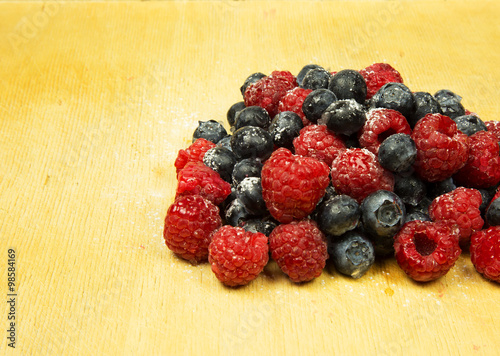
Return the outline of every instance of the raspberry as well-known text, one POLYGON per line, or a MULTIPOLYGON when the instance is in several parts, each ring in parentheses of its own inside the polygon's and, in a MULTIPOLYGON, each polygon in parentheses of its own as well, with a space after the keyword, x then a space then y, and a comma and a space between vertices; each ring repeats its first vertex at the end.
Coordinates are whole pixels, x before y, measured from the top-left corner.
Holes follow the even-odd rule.
POLYGON ((280 101, 278 107, 278 112, 291 111, 299 115, 305 127, 311 123, 306 117, 302 110, 302 106, 305 99, 313 90, 296 87, 286 93, 280 101))
POLYGON ((313 220, 306 219, 299 221, 295 221, 288 224, 282 224, 276 227, 270 235, 270 246, 272 257, 277 263, 281 270, 294 282, 304 282, 309 281, 321 275, 322 271, 325 266, 328 255, 326 238, 313 220))
POLYGON ((486 131, 479 131, 468 137, 469 153, 468 159, 464 167, 459 170, 453 177, 454 181, 460 185, 476 188, 487 188, 495 185, 500 182, 500 149, 499 142, 494 133, 486 131))
POLYGON ((471 244, 470 248, 471 260, 477 271, 488 279, 500 283, 500 226, 494 226, 487 229, 475 232, 471 238, 471 244))
POLYGON ((395 181, 392 173, 381 167, 375 155, 366 149, 352 148, 340 152, 336 158, 332 161, 331 177, 332 183, 336 191, 340 194, 347 194, 361 203, 364 198, 374 192, 381 189, 393 191, 395 181))
POLYGON ((275 219, 282 223, 288 223, 295 219, 299 220, 305 217, 311 213, 320 199, 324 194, 329 182, 328 175, 328 166, 324 163, 314 158, 294 155, 287 148, 278 148, 264 164, 261 175, 262 179, 263 198, 270 213, 275 219))
POLYGON ((297 83, 295 77, 288 71, 273 71, 270 75, 261 79, 247 87, 244 94, 244 101, 246 106, 260 106, 267 110, 272 119, 278 112, 278 106, 280 101, 286 94, 290 90, 296 87, 297 83))
POLYGON ((381 144, 390 135, 398 133, 411 134, 411 129, 406 119, 402 114, 395 110, 382 108, 371 109, 367 114, 367 118, 364 125, 358 133, 359 138, 359 142, 362 147, 367 149, 376 155, 378 155, 378 151, 381 144))
POLYGON ((449 225, 444 222, 434 222, 415 220, 406 223, 396 235, 394 243, 395 255, 397 263, 407 275, 415 281, 424 282, 431 281, 441 277, 447 273, 453 266, 461 253, 458 240, 458 229, 449 225))
POLYGON ((433 221, 443 221, 451 225, 455 224, 459 227, 460 242, 462 246, 467 245, 470 240, 471 235, 483 227, 484 221, 481 216, 481 212, 479 208, 482 203, 482 195, 478 190, 469 188, 459 187, 450 192, 441 195, 434 199, 429 207, 429 215, 433 221))
POLYGON ((331 131, 324 125, 309 125, 300 130, 300 135, 293 140, 293 145, 295 149, 295 153, 302 156, 313 157, 325 163, 330 166, 333 160, 338 154, 342 150, 346 148, 344 142, 338 135, 331 131))
POLYGON ((258 276, 262 271, 268 262, 269 256, 268 238, 263 234, 246 231, 242 228, 225 225, 215 232, 212 236, 212 240, 209 246, 209 253, 208 257, 212 270, 219 281, 228 286, 238 286, 247 284, 258 276))
POLYGON ((366 99, 370 99, 382 86, 390 82, 403 83, 403 80, 399 72, 390 65, 386 63, 375 63, 361 70, 360 69, 360 73, 366 81, 367 89, 367 95, 366 99))
POLYGON ((188 162, 185 166, 179 173, 177 177, 178 181, 176 192, 176 197, 188 195, 200 195, 217 205, 223 202, 227 196, 231 193, 231 185, 222 179, 218 173, 204 164, 196 161, 197 162, 188 162))
POLYGON ((488 131, 494 133, 500 143, 500 121, 486 121, 484 122, 486 126, 488 131))
POLYGON ((169 208, 166 215, 163 235, 168 248, 181 257, 193 263, 201 262, 207 259, 211 233, 221 226, 221 220, 218 207, 206 199, 199 195, 189 195, 177 198, 169 208))
POLYGON ((203 162, 204 154, 210 149, 216 146, 214 143, 203 138, 199 138, 192 143, 187 149, 183 149, 179 150, 178 155, 173 165, 176 167, 176 173, 178 174, 181 169, 183 169, 186 164, 191 161, 196 161, 203 162))
POLYGON ((428 114, 418 121, 413 130, 411 137, 415 142, 417 149, 417 157, 414 165, 414 169, 421 179, 430 182, 438 182, 450 177, 454 174, 466 164, 468 157, 468 145, 467 141, 468 137, 457 129, 456 123, 448 117, 440 114, 428 114))

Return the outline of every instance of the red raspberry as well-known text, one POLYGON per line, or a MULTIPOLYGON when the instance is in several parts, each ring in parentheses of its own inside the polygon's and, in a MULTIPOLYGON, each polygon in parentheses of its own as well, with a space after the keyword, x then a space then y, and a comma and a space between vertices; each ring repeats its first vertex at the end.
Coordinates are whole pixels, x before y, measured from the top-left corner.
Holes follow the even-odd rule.
POLYGON ((314 158, 294 155, 287 148, 278 148, 264 164, 261 174, 261 181, 263 198, 270 213, 275 219, 282 223, 288 223, 295 219, 299 220, 310 214, 314 209, 320 199, 324 194, 329 182, 328 175, 329 168, 326 164, 314 158))
POLYGON ((302 120, 304 126, 310 125, 311 123, 305 116, 302 110, 302 106, 305 99, 312 90, 297 87, 288 91, 283 97, 280 101, 278 107, 278 112, 291 111, 299 115, 302 120))
POLYGON ((459 187, 452 191, 436 197, 429 206, 429 215, 433 221, 444 221, 451 225, 457 225, 459 229, 460 243, 462 246, 466 246, 470 240, 471 235, 476 231, 480 230, 484 226, 484 221, 481 216, 481 212, 479 208, 482 203, 482 195, 478 190, 469 188, 459 187))
POLYGON ((470 248, 471 260, 477 271, 486 278, 496 282, 500 284, 500 226, 494 226, 487 229, 475 232, 471 238, 471 244, 470 248))
POLYGON ((197 161, 192 161, 187 163, 183 169, 179 173, 177 177, 178 181, 176 192, 176 197, 187 195, 200 195, 217 205, 221 204, 231 192, 231 185, 222 179, 219 174, 209 167, 202 163, 197 161))
POLYGON ((381 189, 393 191, 395 182, 393 174, 381 167, 375 155, 366 149, 352 148, 340 152, 336 158, 332 161, 331 177, 333 186, 338 193, 348 195, 355 199, 360 203, 367 196, 376 191, 381 189))
POLYGON ((421 119, 415 124, 411 137, 415 142, 417 149, 417 156, 414 165, 415 172, 425 181, 432 182, 438 182, 450 177, 465 165, 468 158, 468 149, 467 136, 457 129, 456 123, 448 117, 440 114, 428 114, 421 119))
POLYGON ((381 144, 390 135, 398 133, 411 134, 411 128, 406 119, 402 114, 395 110, 383 108, 371 109, 367 114, 367 118, 364 125, 358 134, 359 136, 359 142, 362 147, 367 149, 376 155, 378 155, 378 151, 381 144))
POLYGON ((278 112, 278 106, 280 101, 286 94, 290 90, 296 87, 297 83, 295 77, 288 71, 273 71, 270 75, 261 79, 247 87, 244 94, 244 100, 245 106, 260 106, 267 110, 272 119, 278 112))
POLYGON ((487 188, 495 185, 500 182, 500 149, 499 142, 494 133, 487 131, 479 131, 468 137, 469 154, 468 159, 464 167, 459 170, 453 177, 456 184, 475 188, 487 188))
POLYGON ((178 197, 169 208, 166 215, 163 235, 168 248, 181 257, 193 263, 201 262, 207 259, 211 233, 221 226, 221 220, 218 207, 198 194, 178 197))
POLYGON ((458 236, 458 229, 449 225, 444 222, 434 222, 418 220, 414 220, 406 223, 395 236, 394 240, 395 256, 398 264, 408 276, 416 281, 423 282, 431 281, 443 276, 452 268, 461 253, 458 236))
POLYGON ((214 143, 203 138, 198 138, 195 142, 190 145, 187 149, 183 149, 179 150, 178 155, 175 161, 174 165, 176 168, 176 173, 178 173, 188 162, 192 161, 196 161, 203 162, 203 158, 206 152, 210 149, 216 146, 214 143))
POLYGON ((333 160, 338 154, 342 150, 346 148, 343 140, 338 135, 331 131, 324 125, 309 125, 300 130, 300 135, 293 140, 293 145, 295 149, 295 153, 302 156, 313 157, 325 163, 330 166, 333 160))
POLYGON ((309 281, 321 275, 326 263, 328 256, 326 238, 313 220, 307 219, 299 221, 295 221, 288 224, 282 224, 276 227, 270 235, 270 246, 272 257, 277 263, 281 270, 294 282, 304 282, 309 281))
POLYGON ((500 121, 486 121, 484 122, 489 132, 492 132, 497 138, 499 142, 500 140, 500 121))
POLYGON ((365 80, 367 85, 367 95, 366 99, 370 99, 382 86, 390 82, 403 83, 403 79, 398 71, 390 65, 386 63, 375 63, 359 71, 365 80))
POLYGON ((228 286, 238 286, 247 284, 258 276, 267 264, 269 257, 268 239, 264 234, 247 231, 240 227, 234 227, 226 225, 215 232, 212 236, 212 240, 209 246, 209 260, 212 270, 215 274, 218 280, 228 286))

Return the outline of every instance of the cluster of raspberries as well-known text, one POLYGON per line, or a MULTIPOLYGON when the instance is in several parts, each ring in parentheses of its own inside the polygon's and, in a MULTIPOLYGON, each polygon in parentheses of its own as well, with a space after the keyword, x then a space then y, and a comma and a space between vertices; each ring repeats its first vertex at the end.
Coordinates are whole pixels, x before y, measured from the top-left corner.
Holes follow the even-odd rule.
POLYGON ((485 121, 463 107, 460 95, 446 89, 433 93, 412 91, 404 84, 401 74, 388 63, 375 63, 361 70, 347 69, 333 72, 315 64, 306 65, 296 76, 288 71, 274 71, 269 75, 255 73, 247 77, 240 89, 243 98, 228 109, 226 125, 216 120, 200 121, 189 147, 179 151, 175 164, 177 179, 175 200, 168 209, 164 227, 164 237, 167 247, 180 257, 193 263, 208 261, 216 277, 227 286, 244 285, 256 279, 272 258, 293 283, 308 282, 319 276, 330 260, 339 273, 358 278, 365 274, 377 259, 394 257, 404 272, 415 281, 424 282, 440 278, 452 268, 463 250, 468 251, 475 269, 489 280, 500 282, 500 122, 485 121))

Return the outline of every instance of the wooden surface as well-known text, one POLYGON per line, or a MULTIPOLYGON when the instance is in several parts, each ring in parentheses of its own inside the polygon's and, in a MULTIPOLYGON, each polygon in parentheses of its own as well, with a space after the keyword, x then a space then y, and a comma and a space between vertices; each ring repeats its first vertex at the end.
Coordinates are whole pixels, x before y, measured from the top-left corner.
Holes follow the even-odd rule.
MULTIPOLYGON (((163 217, 174 196, 175 180, 173 162, 179 149, 187 147, 198 120, 223 120, 230 105, 241 100, 239 87, 248 74, 282 69, 297 73, 303 65, 314 62, 332 70, 348 68, 360 69, 374 62, 387 61, 398 69, 411 89, 433 92, 446 87, 462 95, 464 105, 485 120, 497 120, 500 73, 500 6, 498 1, 248 2, 222 1, 218 2, 112 3, 31 2, 0 4, 0 250, 1 294, 7 295, 7 248, 15 248, 17 265, 16 350, 7 347, 6 332, 1 333, 0 353, 30 355, 147 355, 151 354, 222 355, 409 355, 426 354, 463 355, 495 355, 500 348, 500 287, 484 280, 472 267, 468 254, 462 255, 448 276, 424 285, 411 282, 392 260, 377 263, 364 278, 354 281, 328 269, 312 283, 295 286, 271 263, 264 274, 245 288, 230 289, 220 285, 207 264, 193 266, 173 256, 162 242, 163 217)), ((1 325, 6 331, 8 306, 4 302, 1 325)))

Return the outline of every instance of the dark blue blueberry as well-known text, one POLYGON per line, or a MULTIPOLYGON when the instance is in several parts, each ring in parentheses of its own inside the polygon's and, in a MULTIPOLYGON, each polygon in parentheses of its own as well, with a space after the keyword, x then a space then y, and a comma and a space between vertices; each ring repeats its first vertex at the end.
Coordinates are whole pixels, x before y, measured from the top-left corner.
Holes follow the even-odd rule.
POLYGON ((414 141, 408 134, 398 133, 388 136, 382 143, 379 148, 378 158, 380 165, 390 171, 397 173, 401 173, 409 170, 415 161, 417 154, 417 149, 414 141))
POLYGON ((487 131, 487 128, 484 122, 478 117, 474 115, 463 115, 452 119, 457 125, 458 130, 467 135, 470 136, 479 131, 487 131))
POLYGON ((370 240, 360 232, 356 230, 354 231, 350 231, 335 239, 329 245, 328 251, 331 259, 337 271, 343 274, 356 279, 362 277, 371 267, 375 261, 375 253, 374 248, 370 240))
POLYGON ((454 182, 452 178, 451 177, 442 181, 430 183, 427 184, 427 196, 431 199, 433 199, 439 196, 452 191, 456 189, 457 187, 454 182))
POLYGON ((415 110, 415 100, 413 94, 408 87, 401 83, 391 83, 386 84, 379 89, 372 98, 371 102, 373 107, 392 109, 398 111, 407 118, 410 118, 413 114, 415 110))
POLYGON ((319 227, 323 233, 335 236, 339 236, 350 230, 353 230, 358 224, 361 212, 360 207, 356 200, 346 195, 336 195, 325 201, 319 205, 315 216, 319 227))
POLYGON ((267 111, 263 108, 259 106, 249 106, 240 111, 236 115, 234 128, 236 130, 245 126, 253 126, 260 127, 267 130, 270 124, 271 119, 267 111))
POLYGON ((448 89, 442 89, 437 91, 434 95, 434 96, 438 102, 440 102, 450 100, 461 102, 462 98, 461 96, 455 93, 448 89))
POLYGON ((246 78, 243 84, 240 88, 241 93, 243 96, 245 92, 247 87, 252 84, 265 77, 266 77, 266 75, 262 73, 258 72, 252 74, 246 78))
POLYGON ((362 128, 366 120, 366 114, 364 106, 352 99, 350 100, 339 100, 332 103, 323 113, 320 120, 331 130, 339 134, 350 135, 357 132, 358 130, 362 128))
POLYGON ((274 144, 279 147, 284 147, 289 149, 293 149, 293 139, 300 135, 300 130, 304 127, 302 120, 299 115, 293 112, 289 111, 284 111, 275 116, 270 125, 269 130, 273 140, 274 144))
POLYGON ((307 119, 313 123, 317 123, 323 113, 333 102, 337 101, 337 98, 333 92, 327 89, 316 89, 311 92, 305 99, 302 106, 302 110, 307 119))
POLYGON ((385 190, 378 190, 365 198, 361 204, 361 218, 364 230, 372 240, 377 255, 384 257, 390 255, 394 252, 393 245, 393 237, 399 230, 404 223, 406 213, 405 206, 402 200, 393 192, 385 190))
POLYGON ((482 203, 479 208, 483 216, 486 212, 486 210, 490 203, 496 192, 497 187, 495 186, 489 188, 483 189, 479 189, 477 190, 481 193, 482 199, 482 203))
POLYGON ((226 224, 233 226, 238 226, 241 221, 247 220, 256 217, 248 211, 240 200, 236 198, 229 203, 226 208, 224 212, 224 219, 226 224))
POLYGON ((243 101, 241 101, 232 105, 229 109, 226 116, 227 116, 227 120, 230 126, 232 127, 235 125, 236 119, 236 114, 240 111, 244 109, 246 107, 243 101))
POLYGON ((234 166, 232 176, 232 180, 233 186, 237 187, 244 178, 251 177, 261 177, 261 172, 263 165, 259 159, 253 158, 248 158, 240 161, 234 166))
POLYGON ((260 215, 266 213, 267 211, 266 205, 263 198, 262 194, 261 177, 247 177, 242 180, 237 186, 236 191, 237 198, 245 207, 247 211, 254 215, 260 215))
POLYGON ((400 197, 403 202, 407 205, 411 205, 415 206, 420 203, 421 200, 425 198, 427 191, 425 182, 420 179, 414 175, 405 176, 395 175, 394 193, 400 197))
POLYGON ((227 136, 218 141, 216 145, 222 147, 223 147, 231 151, 232 152, 231 144, 230 143, 231 139, 231 135, 227 135, 227 136))
POLYGON ((443 89, 435 93, 434 96, 439 103, 441 107, 443 114, 453 119, 457 118, 457 117, 465 115, 465 109, 461 103, 462 97, 447 89, 443 89))
POLYGON ((263 233, 265 235, 269 237, 269 236, 274 229, 278 224, 275 222, 271 220, 262 219, 258 218, 253 218, 255 219, 250 219, 246 221, 245 220, 241 221, 240 222, 239 226, 248 231, 256 233, 257 232, 263 233))
POLYGON ((203 163, 207 166, 211 168, 219 174, 221 178, 230 183, 232 182, 232 172, 235 165, 237 161, 236 157, 232 151, 228 149, 221 146, 217 146, 208 150, 205 154, 203 158, 203 163))
POLYGON ((411 221, 419 220, 422 221, 431 221, 431 219, 428 214, 423 213, 423 212, 416 211, 405 215, 405 223, 411 221))
POLYGON ((296 80, 299 86, 301 85, 304 77, 311 69, 319 68, 323 68, 322 67, 316 64, 307 64, 300 70, 296 77, 296 80))
POLYGON ((500 225, 500 198, 498 198, 493 201, 492 201, 487 210, 485 216, 487 224, 491 226, 495 226, 500 225))
POLYGON ((330 80, 328 85, 328 89, 332 91, 336 96, 339 100, 352 99, 362 104, 365 102, 367 93, 367 86, 365 81, 362 75, 357 71, 349 69, 345 69, 338 72, 332 76, 330 80))
POLYGON ((323 68, 319 67, 320 68, 315 68, 308 71, 305 75, 300 86, 301 88, 314 90, 324 88, 324 89, 328 88, 330 78, 332 74, 323 68))
POLYGON ((199 138, 203 138, 214 143, 216 143, 221 139, 228 135, 227 131, 221 123, 214 120, 209 120, 207 121, 199 121, 198 127, 195 130, 193 134, 193 142, 199 138))
POLYGON ((235 131, 232 136, 231 143, 232 150, 240 160, 246 158, 256 158, 267 159, 272 153, 274 146, 271 134, 266 130, 259 127, 251 126, 245 126, 235 131))
POLYGON ((406 205, 407 211, 406 209, 406 214, 422 213, 428 215, 428 208, 432 201, 432 199, 427 196, 426 196, 416 205, 409 205, 411 204, 406 205))
POLYGON ((414 94, 415 106, 415 110, 411 116, 406 119, 412 128, 413 128, 418 121, 426 115, 430 113, 437 113, 442 114, 441 106, 434 96, 427 92, 415 92, 414 94))

